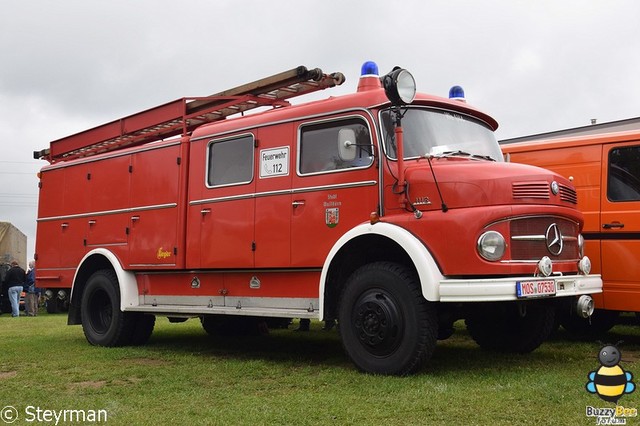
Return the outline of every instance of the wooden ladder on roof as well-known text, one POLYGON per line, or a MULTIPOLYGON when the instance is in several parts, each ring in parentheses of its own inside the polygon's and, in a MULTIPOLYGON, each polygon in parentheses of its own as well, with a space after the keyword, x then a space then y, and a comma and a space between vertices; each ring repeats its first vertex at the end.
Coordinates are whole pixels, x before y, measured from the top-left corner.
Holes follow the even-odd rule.
POLYGON ((200 125, 223 119, 228 116, 264 106, 279 107, 289 105, 287 99, 343 84, 345 79, 342 73, 324 74, 319 68, 309 69, 303 65, 290 70, 205 97, 195 98, 182 98, 51 142, 49 148, 34 152, 34 159, 42 158, 52 163, 79 158, 139 145, 179 135, 186 135, 200 125))

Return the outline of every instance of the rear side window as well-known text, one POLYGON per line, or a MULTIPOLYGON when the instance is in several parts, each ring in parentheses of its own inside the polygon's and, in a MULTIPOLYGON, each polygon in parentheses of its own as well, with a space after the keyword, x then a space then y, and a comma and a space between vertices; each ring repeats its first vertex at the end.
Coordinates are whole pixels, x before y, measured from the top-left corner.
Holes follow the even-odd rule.
POLYGON ((207 182, 208 186, 222 186, 236 184, 248 183, 252 181, 253 177, 254 143, 252 135, 245 135, 240 137, 216 141, 211 141, 208 148, 208 161, 207 182))
POLYGON ((299 174, 309 174, 327 172, 355 168, 362 168, 370 166, 373 161, 373 150, 369 127, 364 119, 356 117, 334 121, 305 125, 300 128, 299 170, 299 174), (352 151, 346 155, 344 150, 340 151, 339 144, 344 144, 347 139, 352 151))
POLYGON ((640 146, 633 146, 631 147, 625 147, 615 148, 610 151, 609 157, 607 196, 610 201, 640 201, 640 146))

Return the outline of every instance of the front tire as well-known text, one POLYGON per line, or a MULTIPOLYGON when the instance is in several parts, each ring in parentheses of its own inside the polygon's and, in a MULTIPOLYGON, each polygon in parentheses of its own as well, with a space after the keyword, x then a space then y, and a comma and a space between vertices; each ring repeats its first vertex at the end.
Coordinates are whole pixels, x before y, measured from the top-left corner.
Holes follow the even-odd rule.
POLYGON ((131 343, 135 325, 135 318, 132 313, 128 313, 120 311, 120 294, 117 277, 112 270, 99 270, 90 276, 82 295, 81 304, 81 317, 83 330, 86 338, 92 345, 109 347, 126 345, 131 343))
POLYGON ((362 267, 355 271, 348 280, 342 293, 339 309, 339 323, 344 350, 359 370, 369 373, 391 375, 405 375, 415 372, 431 357, 437 341, 437 316, 434 306, 423 298, 420 286, 414 274, 402 265, 388 262, 376 262, 362 267))

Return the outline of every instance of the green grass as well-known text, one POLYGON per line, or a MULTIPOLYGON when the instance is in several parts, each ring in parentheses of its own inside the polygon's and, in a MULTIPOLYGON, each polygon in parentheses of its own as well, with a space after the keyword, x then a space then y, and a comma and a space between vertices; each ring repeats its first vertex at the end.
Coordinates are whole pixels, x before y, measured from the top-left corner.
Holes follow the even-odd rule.
MULTIPOLYGON (((533 353, 521 356, 492 353, 479 349, 466 333, 463 323, 456 323, 456 334, 447 341, 440 342, 429 365, 416 375, 404 378, 376 376, 358 373, 343 353, 338 333, 321 331, 319 323, 313 322, 310 333, 297 333, 290 330, 276 330, 265 336, 213 338, 205 334, 197 319, 174 325, 160 317, 149 343, 142 347, 108 348, 93 347, 87 343, 79 326, 66 326, 66 315, 12 318, 6 314, 0 316, 0 408, 9 405, 16 407, 21 418, 15 424, 34 424, 25 422, 25 409, 29 406, 52 410, 108 410, 108 425, 208 424, 231 425, 318 425, 525 424, 596 424, 596 420, 585 416, 585 406, 614 407, 584 390, 588 372, 598 368, 599 343, 569 341, 562 332, 533 353)), ((640 327, 633 325, 618 325, 607 336, 608 343, 624 340, 622 367, 640 377, 640 327)), ((640 391, 622 397, 618 405, 636 408, 640 405, 640 391)), ((627 424, 637 423, 640 419, 633 418, 627 424)))

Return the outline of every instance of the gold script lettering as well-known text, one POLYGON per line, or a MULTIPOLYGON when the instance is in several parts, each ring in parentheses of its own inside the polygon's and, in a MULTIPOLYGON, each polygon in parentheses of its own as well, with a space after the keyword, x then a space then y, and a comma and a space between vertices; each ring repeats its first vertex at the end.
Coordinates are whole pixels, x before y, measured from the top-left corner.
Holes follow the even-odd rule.
POLYGON ((157 252, 157 257, 158 259, 162 259, 170 257, 171 255, 170 251, 164 251, 162 247, 160 247, 157 252))

